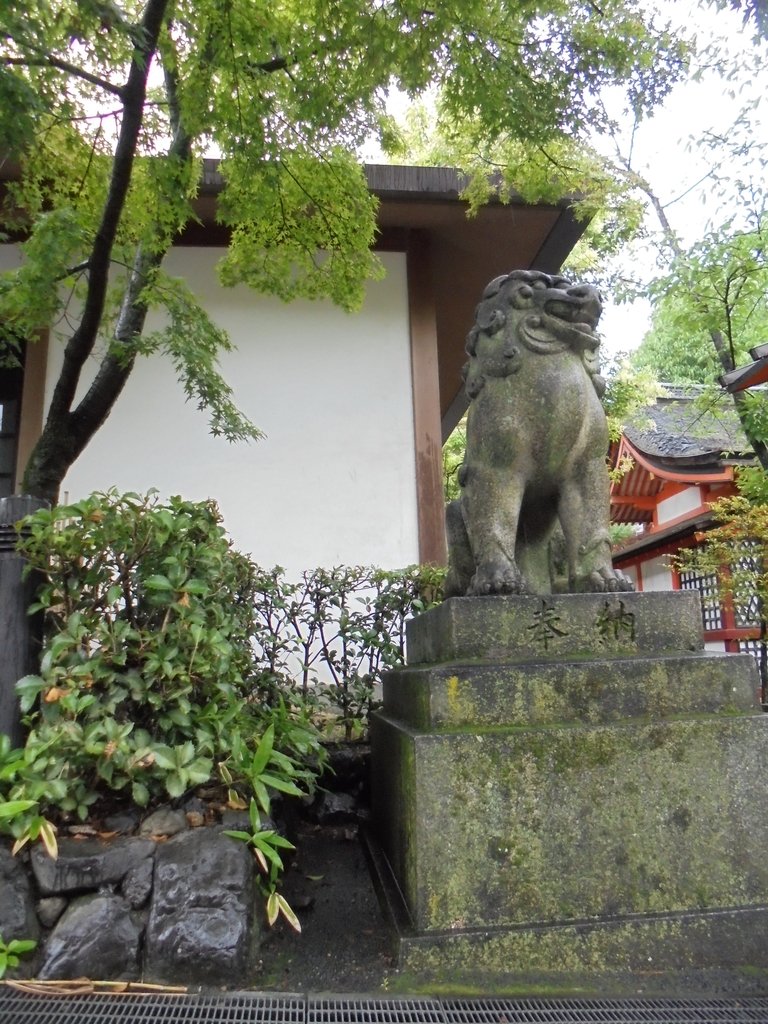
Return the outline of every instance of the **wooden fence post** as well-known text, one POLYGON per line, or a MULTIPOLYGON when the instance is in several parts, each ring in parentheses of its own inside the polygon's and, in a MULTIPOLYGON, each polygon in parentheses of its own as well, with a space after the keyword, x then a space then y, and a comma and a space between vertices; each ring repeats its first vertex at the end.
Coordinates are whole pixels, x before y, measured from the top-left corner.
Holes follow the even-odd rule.
POLYGON ((9 734, 13 746, 22 746, 23 738, 18 701, 14 684, 25 675, 38 671, 42 621, 41 616, 31 617, 26 613, 34 596, 35 583, 34 578, 22 576, 25 560, 15 549, 19 534, 16 524, 24 516, 46 506, 45 501, 29 496, 14 496, 0 499, 0 733, 9 734))

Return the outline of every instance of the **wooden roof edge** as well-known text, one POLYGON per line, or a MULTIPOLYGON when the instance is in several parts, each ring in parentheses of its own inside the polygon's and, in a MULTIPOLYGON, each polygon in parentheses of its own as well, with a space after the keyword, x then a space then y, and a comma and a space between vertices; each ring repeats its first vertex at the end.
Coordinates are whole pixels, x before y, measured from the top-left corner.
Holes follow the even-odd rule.
MULTIPOLYGON (((454 167, 422 165, 362 163, 369 189, 381 199, 396 199, 462 201, 461 194, 469 183, 469 176, 454 167)), ((554 202, 530 203, 510 189, 505 200, 492 197, 491 203, 531 206, 544 206, 561 210, 573 216, 571 208, 579 197, 575 195, 566 195, 554 202)), ((221 162, 216 158, 203 158, 202 189, 205 194, 215 195, 223 188, 224 180, 218 169, 221 162)), ((585 222, 581 228, 581 234, 586 226, 585 222)))
MULTIPOLYGON (((424 200, 462 201, 461 194, 469 182, 469 177, 458 169, 453 167, 397 164, 362 163, 369 187, 374 194, 387 199, 406 198, 424 200)), ((575 220, 572 210, 573 205, 580 197, 576 195, 566 195, 555 201, 530 203, 510 189, 504 200, 491 197, 491 203, 546 207, 562 210, 567 217, 575 220)), ((216 195, 223 189, 224 181, 219 171, 220 159, 215 157, 204 157, 202 161, 201 195, 216 195)), ((17 158, 7 153, 0 153, 0 182, 16 181, 20 175, 20 164, 17 158)), ((543 271, 551 261, 545 252, 540 261, 543 271)), ((585 221, 579 234, 584 231, 585 221)))
POLYGON ((711 511, 693 516, 689 519, 676 523, 669 527, 652 532, 646 532, 638 536, 637 540, 631 541, 626 545, 612 552, 612 559, 615 565, 620 564, 621 560, 658 546, 671 540, 686 536, 712 525, 713 517, 711 511))
POLYGON ((559 205, 561 212, 531 264, 531 269, 538 270, 547 273, 553 273, 558 271, 584 233, 588 225, 588 220, 577 218, 573 206, 573 196, 570 200, 562 200, 559 205))
POLYGON ((765 383, 768 378, 768 353, 754 358, 753 362, 742 366, 721 375, 718 379, 718 383, 728 392, 732 394, 749 388, 758 384, 765 383))

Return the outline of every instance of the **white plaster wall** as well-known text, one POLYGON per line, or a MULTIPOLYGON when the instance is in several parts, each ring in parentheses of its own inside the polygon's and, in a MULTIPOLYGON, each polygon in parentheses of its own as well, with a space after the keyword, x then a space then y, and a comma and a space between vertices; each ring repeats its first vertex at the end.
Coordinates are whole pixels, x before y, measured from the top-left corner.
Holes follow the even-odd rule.
POLYGON ((0 271, 14 269, 20 264, 20 251, 19 247, 15 245, 6 244, 0 246, 0 271))
POLYGON ((642 563, 643 591, 665 591, 673 589, 673 580, 672 573, 667 564, 667 556, 659 556, 642 563))
POLYGON ((721 652, 725 652, 726 648, 725 641, 705 641, 704 645, 704 649, 708 651, 721 652))
POLYGON ((661 525, 700 507, 702 502, 700 486, 692 486, 672 496, 659 502, 657 506, 657 522, 661 525))
MULTIPOLYGON (((218 285, 214 267, 223 251, 209 248, 178 248, 170 254, 165 269, 185 278, 217 324, 227 331, 239 350, 222 358, 223 374, 234 389, 236 405, 268 436, 258 443, 232 445, 207 433, 207 416, 186 401, 169 365, 158 357, 139 361, 111 416, 67 476, 62 489, 73 500, 95 489, 145 490, 156 486, 162 495, 177 494, 196 500, 211 496, 220 504, 226 527, 237 546, 265 566, 283 565, 291 575, 319 565, 376 564, 393 569, 419 560, 405 254, 383 254, 387 278, 369 284, 363 311, 350 316, 328 303, 297 302, 287 305, 244 288, 224 289, 218 285)), ((61 358, 59 350, 50 353, 49 388, 61 358)))

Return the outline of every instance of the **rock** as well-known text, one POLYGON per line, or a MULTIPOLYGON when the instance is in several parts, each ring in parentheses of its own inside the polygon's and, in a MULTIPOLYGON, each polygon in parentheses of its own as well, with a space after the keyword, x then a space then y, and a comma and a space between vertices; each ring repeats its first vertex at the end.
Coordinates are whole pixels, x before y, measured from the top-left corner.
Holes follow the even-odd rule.
POLYGON ((68 902, 66 898, 58 896, 51 896, 40 899, 36 906, 36 910, 37 916, 41 924, 46 928, 52 928, 60 918, 67 906, 68 902))
POLYGON ((337 744, 329 744, 326 748, 328 759, 322 780, 322 785, 330 790, 357 793, 367 787, 370 767, 370 745, 363 743, 341 743, 337 744))
POLYGON ((12 856, 10 851, 5 845, 0 845, 0 936, 7 942, 13 939, 38 939, 39 927, 34 908, 30 882, 23 865, 18 859, 12 856))
POLYGON ((32 867, 41 895, 47 895, 92 890, 119 883, 131 869, 154 853, 155 844, 147 839, 125 837, 106 841, 95 839, 76 840, 64 838, 60 841, 58 858, 54 861, 41 847, 35 847, 31 854, 32 867))
POLYGON ((145 976, 166 983, 241 984, 248 973, 254 920, 254 861, 244 844, 213 830, 198 829, 188 831, 159 846, 156 854, 154 887, 146 938, 145 976))
POLYGON ((325 826, 359 822, 367 820, 367 809, 361 806, 353 794, 346 793, 322 792, 308 814, 319 824, 325 826))
POLYGON ((41 980, 79 978, 132 980, 139 976, 139 954, 141 927, 134 919, 127 904, 121 897, 110 894, 79 897, 72 902, 50 936, 44 950, 43 962, 38 975, 41 980))
MULTIPOLYGON (((252 829, 248 810, 241 810, 230 808, 225 808, 221 813, 221 827, 225 829, 243 831, 251 833, 252 829)), ((272 818, 261 813, 260 817, 262 830, 273 830, 277 828, 272 818)))
POLYGON ((316 899, 315 895, 308 892, 301 892, 291 898, 290 905, 295 912, 309 910, 315 906, 316 899))
POLYGON ((124 897, 132 909, 137 910, 145 904, 150 895, 152 888, 154 869, 154 858, 146 858, 130 869, 123 880, 121 889, 124 897))
POLYGON ((207 810, 207 806, 205 802, 197 796, 191 796, 183 802, 183 810, 188 817, 191 814, 199 814, 204 817, 207 810))
POLYGON ((190 828, 197 828, 202 826, 215 820, 215 812, 202 800, 198 796, 193 796, 184 801, 183 808, 187 825, 190 828))
POLYGON ((173 836, 186 830, 188 826, 184 811, 176 810, 166 807, 161 807, 146 818, 139 827, 139 836, 149 836, 155 835, 173 836))
POLYGON ((141 812, 139 808, 132 807, 108 816, 104 820, 104 826, 107 831, 112 831, 124 834, 131 834, 135 832, 141 819, 141 812))

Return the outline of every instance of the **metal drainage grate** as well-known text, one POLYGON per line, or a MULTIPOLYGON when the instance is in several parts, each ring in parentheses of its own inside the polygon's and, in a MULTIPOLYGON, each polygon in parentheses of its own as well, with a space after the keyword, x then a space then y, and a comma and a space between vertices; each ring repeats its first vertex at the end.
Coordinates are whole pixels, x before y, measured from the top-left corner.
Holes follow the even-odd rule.
POLYGON ((365 998, 327 998, 309 997, 306 1024, 445 1024, 445 1018, 439 1000, 433 999, 395 998, 391 999, 365 998))
POLYGON ((630 1024, 676 1024, 686 1022, 693 1024, 743 1024, 757 1021, 768 1022, 768 999, 747 998, 727 1000, 678 1000, 656 999, 598 1000, 564 999, 466 1000, 444 1000, 442 1006, 446 1024, 544 1024, 630 1024))
POLYGON ((133 1024, 198 1024, 304 1024, 306 1017, 306 1001, 302 996, 270 997, 244 993, 215 995, 127 995, 104 994, 64 995, 31 994, 0 988, 0 1024, 118 1024, 122 1022, 133 1024))
POLYGON ((449 999, 304 997, 240 993, 209 995, 125 994, 50 995, 22 992, 0 986, 0 1024, 185 1024, 370 1024, 687 1024, 768 1024, 768 998, 693 1000, 646 999, 611 1000, 553 999, 449 999))

